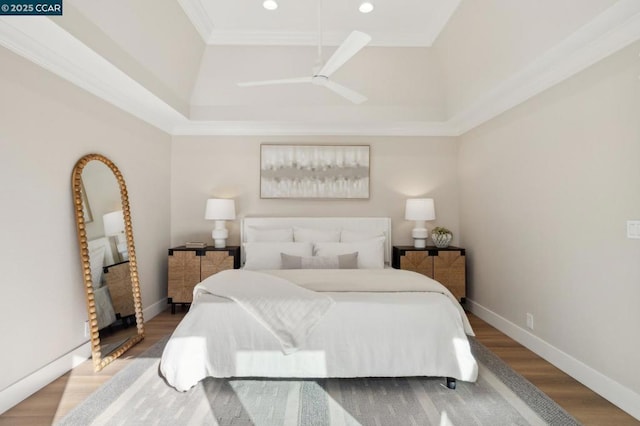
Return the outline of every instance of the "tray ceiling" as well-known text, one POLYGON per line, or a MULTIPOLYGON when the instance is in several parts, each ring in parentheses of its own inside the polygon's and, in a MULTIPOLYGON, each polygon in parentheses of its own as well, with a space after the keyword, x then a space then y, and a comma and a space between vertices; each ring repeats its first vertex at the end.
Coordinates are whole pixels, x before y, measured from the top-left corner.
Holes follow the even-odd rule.
POLYGON ((318 15, 321 19, 324 43, 331 45, 338 45, 349 32, 356 29, 370 34, 373 38, 371 46, 431 46, 462 0, 384 0, 372 1, 375 7, 373 12, 364 15, 358 11, 359 0, 280 0, 278 10, 269 11, 261 7, 261 1, 255 0, 222 1, 218 0, 179 0, 180 5, 207 44, 282 45, 316 45, 318 38, 318 15))
POLYGON ((119 3, 117 10, 109 0, 65 0, 65 16, 48 19, 40 17, 0 17, 0 44, 138 117, 173 134, 271 134, 458 135, 520 103, 640 38, 640 3, 636 0, 543 0, 522 3, 505 0, 422 0, 374 1, 375 11, 364 16, 357 11, 357 0, 324 0, 323 39, 325 59, 352 29, 371 33, 374 40, 333 75, 337 81, 366 95, 370 100, 355 106, 318 86, 238 88, 239 81, 307 76, 315 64, 317 48, 317 3, 312 0, 279 0, 280 6, 274 13, 262 9, 261 0, 183 0, 164 2, 145 0, 119 3))

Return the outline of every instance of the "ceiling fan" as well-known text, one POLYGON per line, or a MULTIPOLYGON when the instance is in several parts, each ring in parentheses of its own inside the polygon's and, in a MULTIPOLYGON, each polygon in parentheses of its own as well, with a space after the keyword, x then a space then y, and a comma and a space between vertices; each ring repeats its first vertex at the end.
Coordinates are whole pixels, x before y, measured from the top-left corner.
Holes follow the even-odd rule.
POLYGON ((353 31, 349 35, 340 45, 329 59, 322 65, 322 33, 320 21, 320 5, 319 7, 319 36, 317 66, 313 69, 312 76, 260 81, 242 82, 237 84, 241 87, 261 86, 285 84, 310 83, 315 85, 322 86, 349 100, 355 104, 359 104, 367 100, 367 97, 330 79, 330 76, 369 43, 372 37, 365 33, 358 31, 353 31))

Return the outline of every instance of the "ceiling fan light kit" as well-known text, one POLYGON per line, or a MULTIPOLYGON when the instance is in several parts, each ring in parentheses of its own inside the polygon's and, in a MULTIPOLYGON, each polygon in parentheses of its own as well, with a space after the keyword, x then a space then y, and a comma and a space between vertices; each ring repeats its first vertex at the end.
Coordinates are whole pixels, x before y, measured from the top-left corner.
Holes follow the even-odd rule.
POLYGON ((263 3, 263 7, 268 10, 276 10, 278 7, 278 3, 274 0, 265 0, 263 3))
POLYGON ((372 12, 374 8, 374 6, 371 2, 367 1, 363 1, 359 6, 359 11, 364 14, 372 12))
MULTIPOLYGON (((240 87, 246 87, 288 84, 310 83, 314 85, 324 87, 355 104, 359 104, 366 101, 367 97, 330 79, 330 76, 341 67, 371 41, 371 36, 365 33, 358 31, 352 31, 342 43, 338 47, 332 55, 326 62, 322 63, 322 43, 321 6, 321 1, 318 2, 318 20, 319 26, 317 67, 313 69, 310 76, 270 80, 244 82, 236 83, 240 87)), ((269 0, 266 0, 263 4, 266 8, 269 0)))

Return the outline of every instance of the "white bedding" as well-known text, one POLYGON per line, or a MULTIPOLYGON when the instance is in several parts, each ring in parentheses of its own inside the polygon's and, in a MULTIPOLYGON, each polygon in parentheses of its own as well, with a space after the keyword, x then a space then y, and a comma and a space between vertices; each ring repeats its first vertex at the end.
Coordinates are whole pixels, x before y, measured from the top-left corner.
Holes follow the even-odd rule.
POLYGON ((116 321, 116 313, 115 313, 111 297, 107 285, 94 289, 94 297, 96 309, 96 314, 98 325, 98 329, 100 330, 110 325, 116 321))
POLYGON ((450 291, 440 283, 430 278, 415 272, 395 269, 369 270, 350 269, 342 270, 335 269, 321 270, 316 270, 311 273, 305 270, 295 269, 293 270, 281 270, 265 271, 266 273, 287 279, 304 288, 320 292, 430 292, 441 293, 451 300, 459 313, 462 320, 465 332, 470 335, 474 335, 464 310, 450 291))
POLYGON ((275 336, 280 343, 283 353, 290 354, 298 350, 304 343, 307 336, 313 328, 322 318, 335 302, 329 297, 323 294, 305 289, 286 279, 274 275, 251 271, 234 269, 222 271, 207 278, 194 288, 194 300, 202 293, 206 293, 227 298, 234 301, 275 336))
POLYGON ((109 240, 107 237, 102 237, 88 241, 89 256, 92 281, 98 326, 99 330, 110 325, 117 320, 111 297, 108 288, 104 283, 103 274, 103 267, 114 263, 113 256, 109 240))
POLYGON ((434 281, 413 272, 394 270, 281 270, 268 273, 323 292, 336 302, 315 325, 298 351, 285 356, 280 342, 268 329, 244 309, 229 299, 198 290, 189 312, 178 326, 167 344, 161 359, 161 371, 168 383, 180 391, 186 391, 206 377, 367 377, 432 376, 457 378, 466 381, 476 381, 477 365, 471 353, 465 332, 472 333, 464 312, 446 289, 434 281))

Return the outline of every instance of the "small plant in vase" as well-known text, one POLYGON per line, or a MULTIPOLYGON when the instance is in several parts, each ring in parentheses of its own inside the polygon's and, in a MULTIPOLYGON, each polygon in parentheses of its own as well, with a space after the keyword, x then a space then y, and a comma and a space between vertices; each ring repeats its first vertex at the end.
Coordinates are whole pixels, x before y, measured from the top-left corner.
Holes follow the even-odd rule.
POLYGON ((437 227, 433 229, 431 236, 435 246, 439 248, 444 248, 448 247, 452 239, 453 235, 451 231, 446 228, 442 227, 437 227))

